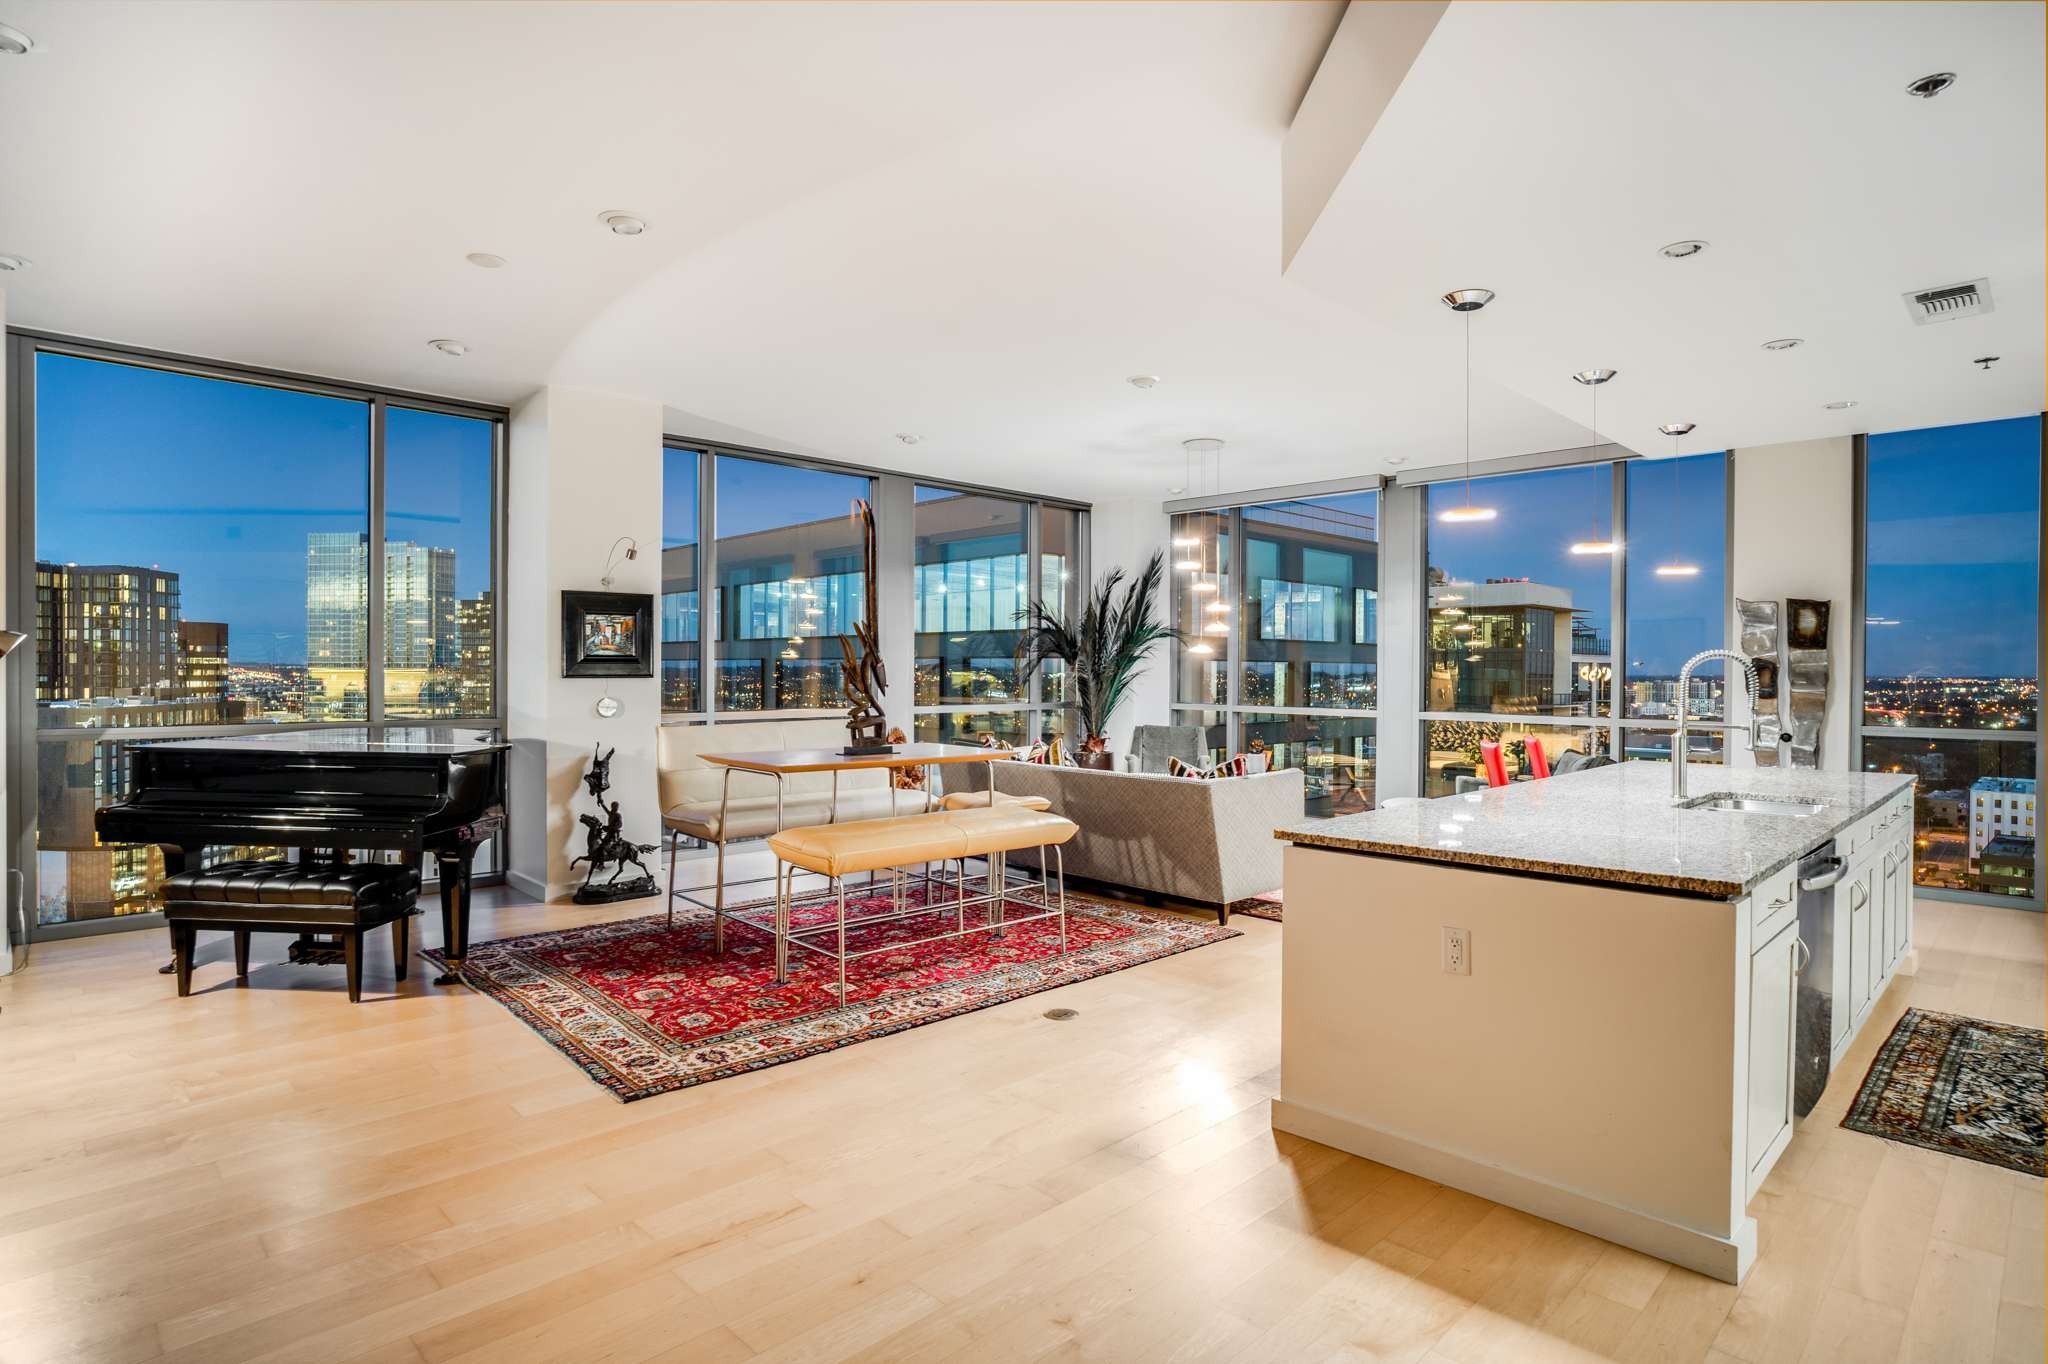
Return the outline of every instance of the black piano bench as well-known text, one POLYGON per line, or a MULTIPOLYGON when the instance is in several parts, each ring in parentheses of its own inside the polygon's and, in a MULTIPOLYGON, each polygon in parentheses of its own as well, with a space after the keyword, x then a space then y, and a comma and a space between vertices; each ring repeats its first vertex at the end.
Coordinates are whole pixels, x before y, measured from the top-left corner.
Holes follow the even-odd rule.
POLYGON ((162 884, 163 912, 171 933, 179 996, 189 996, 196 934, 201 929, 233 932, 237 977, 247 978, 250 933, 339 934, 342 939, 349 1000, 361 1001, 362 936, 372 929, 391 924, 397 980, 407 976, 410 920, 421 885, 419 868, 392 864, 312 864, 249 860, 231 862, 171 876, 162 884))

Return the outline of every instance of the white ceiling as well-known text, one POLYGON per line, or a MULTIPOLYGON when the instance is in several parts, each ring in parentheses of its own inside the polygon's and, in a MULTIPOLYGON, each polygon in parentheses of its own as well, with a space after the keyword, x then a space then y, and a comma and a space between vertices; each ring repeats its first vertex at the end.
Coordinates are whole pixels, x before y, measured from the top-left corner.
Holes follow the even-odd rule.
POLYGON ((1685 415, 1713 446, 2029 412, 2042 406, 2042 32, 2039 6, 1452 6, 1287 277, 1280 274, 1279 145, 1339 13, 1332 5, 133 4, 0 0, 0 17, 39 40, 31 57, 0 59, 0 245, 36 263, 5 282, 10 323, 286 369, 506 402, 551 381, 640 394, 668 406, 672 431, 1078 496, 1154 495, 1182 482, 1182 438, 1225 437, 1224 488, 1248 487, 1443 462, 1463 450, 1458 331, 1434 295, 1462 283, 1501 291, 1477 329, 1474 452, 1482 457, 1583 444, 1584 396, 1564 375, 1592 363, 1623 371, 1603 397, 1602 433, 1640 447, 1653 423, 1685 415), (1999 304, 1990 318, 1912 329, 1898 291, 1990 274, 1999 304), (1928 103, 1898 89, 1932 68, 1962 72, 1956 89, 1928 103), (641 212, 653 229, 622 240, 596 223, 607 207, 641 212), (1665 262, 1655 246, 1688 235, 1715 242, 1697 261, 1665 262), (1785 333, 1809 338, 1802 351, 1766 356, 1755 343, 1785 333), (459 361, 427 349, 445 335, 472 347, 459 361), (499 272, 466 265, 471 250, 507 256, 499 272), (2003 353, 1990 376, 1952 360, 2003 353))
POLYGON ((1670 453, 1660 422, 1696 421, 1688 451, 2008 417, 2042 410, 2044 397, 2044 7, 2037 4, 1459 4, 1449 8, 1290 271, 1291 279, 1390 328, 1419 335, 1457 327, 1430 295, 1435 284, 1492 287, 1500 297, 1475 320, 1475 365, 1530 400, 1587 418, 1591 399, 1569 374, 1602 365, 1619 373, 1600 393, 1601 434, 1645 453, 1670 453), (1915 327, 1900 294, 1989 276, 1996 311, 1981 317, 1915 327), (1907 82, 1938 70, 1958 72, 1958 83, 1931 101, 1905 95, 1907 82), (1656 248, 1689 237, 1712 243, 1697 257, 1673 262, 1656 248), (1761 342, 1802 337, 1798 350, 1764 352, 1761 342), (1970 363, 1984 354, 2004 357, 1987 372, 1970 363), (1825 411, 1832 400, 1856 400, 1855 410, 1825 411))

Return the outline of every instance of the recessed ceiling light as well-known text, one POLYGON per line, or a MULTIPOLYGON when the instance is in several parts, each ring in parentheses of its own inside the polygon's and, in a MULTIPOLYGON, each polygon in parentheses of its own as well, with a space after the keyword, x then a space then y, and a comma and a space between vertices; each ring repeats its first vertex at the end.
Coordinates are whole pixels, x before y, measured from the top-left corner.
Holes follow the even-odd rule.
POLYGON ((1762 348, 1771 351, 1783 351, 1795 348, 1804 344, 1803 338, 1788 337, 1770 340, 1762 343, 1762 348))
POLYGON ((613 234, 624 236, 639 236, 646 231, 647 225, 644 219, 627 211, 617 210, 607 210, 598 215, 599 221, 607 227, 613 234))
POLYGON ((1697 255, 1705 250, 1709 244, 1705 240, 1689 239, 1670 243, 1660 248, 1659 253, 1667 258, 1682 259, 1697 255))
POLYGON ((1128 377, 1127 381, 1131 386, 1143 390, 1148 390, 1156 386, 1160 381, 1159 376, 1142 374, 1128 377))
POLYGON ((1408 462, 1408 457, 1404 456, 1390 456, 1385 459, 1385 463, 1392 466, 1399 466, 1408 462))
POLYGON ((1838 400, 1825 403, 1823 407, 1827 410, 1841 411, 1856 407, 1858 404, 1857 400, 1838 400))
POLYGON ((466 255, 465 259, 470 263, 481 268, 492 269, 502 268, 506 263, 505 257, 486 252, 474 252, 466 255))
POLYGON ((906 445, 914 445, 919 443, 920 437, 911 433, 896 433, 896 439, 906 445))
POLYGON ((29 268, 32 263, 24 257, 0 254, 0 272, 11 273, 21 272, 29 268))
POLYGON ((35 42, 21 31, 5 24, 0 24, 0 55, 24 55, 34 50, 35 42))
POLYGON ((1915 80, 1906 87, 1906 92, 1912 96, 1924 99, 1932 98, 1946 90, 1954 84, 1957 78, 1954 72, 1939 72, 1915 80))
POLYGON ((1185 493, 1185 488, 1180 486, 1170 487, 1167 491, 1169 495, 1179 495, 1185 493))
POLYGON ((458 340, 444 338, 431 340, 428 344, 434 349, 444 354, 455 357, 460 357, 467 354, 468 348, 466 344, 458 340))

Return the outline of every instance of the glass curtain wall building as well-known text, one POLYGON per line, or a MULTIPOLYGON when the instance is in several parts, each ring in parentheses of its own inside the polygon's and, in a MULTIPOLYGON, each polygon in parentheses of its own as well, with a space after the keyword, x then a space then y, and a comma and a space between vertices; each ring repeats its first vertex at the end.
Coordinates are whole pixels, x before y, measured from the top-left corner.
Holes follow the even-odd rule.
POLYGON ((23 560, 15 565, 19 617, 35 621, 34 684, 15 719, 26 738, 10 768, 17 847, 33 833, 31 920, 40 936, 146 916, 163 866, 155 848, 101 846, 94 831, 94 811, 126 793, 127 765, 109 730, 131 739, 225 732, 239 726, 438 721, 497 727, 499 532, 504 412, 20 335, 9 336, 10 391, 20 404, 13 508, 23 560))
POLYGON ((1239 752, 1265 755, 1270 765, 1304 770, 1309 814, 1326 815, 1372 808, 1376 786, 1380 555, 1377 491, 1362 491, 1175 515, 1171 529, 1172 620, 1183 636, 1174 650, 1175 723, 1203 726, 1211 756, 1218 760, 1239 752))
POLYGON ((669 721, 742 718, 779 712, 834 712, 844 707, 842 645, 863 618, 865 590, 861 529, 850 513, 856 497, 876 506, 878 552, 885 581, 893 564, 907 568, 909 620, 915 642, 909 679, 891 679, 912 695, 915 739, 973 743, 989 736, 1010 744, 1065 729, 1058 668, 1030 681, 1017 676, 1018 614, 1036 593, 1067 613, 1081 588, 1078 561, 1083 512, 1060 504, 925 484, 902 478, 671 441, 664 449, 663 593, 660 607, 663 714, 669 721), (890 525, 885 491, 894 484, 912 511, 907 524, 890 525), (700 606, 700 582, 716 580, 708 602, 700 606))
POLYGON ((2037 786, 2040 758, 2043 425, 2037 417, 1868 436, 1860 463, 1861 599, 1859 746, 1865 770, 1913 773, 1918 778, 1915 815, 1916 884, 1937 894, 2040 906, 2043 898, 2037 786))

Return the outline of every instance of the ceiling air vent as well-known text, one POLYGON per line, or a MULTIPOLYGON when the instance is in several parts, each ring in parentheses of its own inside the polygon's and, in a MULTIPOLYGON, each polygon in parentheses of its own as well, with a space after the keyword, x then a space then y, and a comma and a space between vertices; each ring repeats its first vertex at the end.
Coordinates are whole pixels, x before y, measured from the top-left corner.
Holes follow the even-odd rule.
POLYGON ((1922 325, 1984 314, 1994 310, 1987 279, 1979 279, 1959 284, 1909 292, 1902 296, 1914 323, 1922 325))

